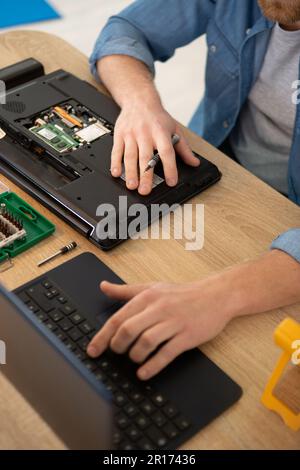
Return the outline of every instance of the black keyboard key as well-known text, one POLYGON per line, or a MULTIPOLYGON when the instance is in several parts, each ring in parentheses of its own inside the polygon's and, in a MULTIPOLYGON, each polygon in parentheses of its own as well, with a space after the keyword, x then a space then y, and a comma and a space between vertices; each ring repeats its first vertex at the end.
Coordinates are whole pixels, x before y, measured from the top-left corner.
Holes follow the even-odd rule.
POLYGON ((165 397, 160 393, 158 391, 151 396, 152 401, 156 404, 154 405, 160 406, 164 405, 167 401, 165 397))
POLYGON ((176 418, 175 417, 174 422, 179 429, 183 431, 190 427, 191 424, 190 423, 188 420, 181 416, 180 416, 176 418))
POLYGON ((84 337, 78 341, 77 344, 80 348, 81 350, 82 348, 82 351, 86 352, 87 347, 89 343, 89 342, 88 338, 84 337))
POLYGON ((146 428, 150 425, 150 419, 145 416, 141 414, 138 414, 134 419, 135 424, 142 430, 146 428))
POLYGON ((92 372, 96 370, 97 368, 97 366, 95 362, 89 359, 88 359, 83 362, 83 363, 87 369, 91 371, 92 372))
POLYGON ((100 357, 98 361, 97 360, 98 365, 103 371, 107 371, 111 366, 110 362, 103 356, 101 357, 100 357))
POLYGON ((39 311, 37 314, 37 318, 38 318, 40 322, 44 322, 49 319, 48 315, 46 313, 39 311))
POLYGON ((47 289, 50 289, 52 286, 51 282, 48 280, 46 280, 42 282, 42 286, 47 289))
POLYGON ((131 383, 127 380, 126 379, 120 382, 120 386, 122 389, 123 390, 128 393, 133 387, 131 383))
POLYGON ((65 318, 59 322, 59 325, 64 332, 66 332, 72 328, 73 326, 71 322, 66 318, 65 318))
POLYGON ((75 342, 74 344, 68 337, 64 342, 65 346, 71 351, 74 351, 76 348, 75 342))
POLYGON ((164 406, 163 410, 166 415, 171 419, 178 415, 179 412, 178 411, 176 407, 171 404, 168 404, 164 406))
POLYGON ((49 300, 51 300, 57 296, 58 295, 54 292, 57 292, 54 290, 53 292, 50 288, 46 293, 45 291, 45 295, 44 293, 45 297, 49 300))
POLYGON ((131 443, 128 441, 123 441, 119 447, 119 450, 123 450, 128 451, 135 450, 135 446, 131 443))
POLYGON ((56 299, 62 304, 68 303, 67 302, 67 298, 65 296, 61 295, 56 299))
POLYGON ((45 324, 49 330, 54 332, 58 329, 55 323, 50 320, 47 320, 45 323, 45 324))
POLYGON ((94 372, 94 374, 97 380, 104 382, 105 378, 105 377, 102 371, 98 369, 94 372))
POLYGON ((73 327, 72 329, 68 331, 68 335, 72 340, 76 342, 83 337, 83 335, 81 331, 76 327, 73 327))
POLYGON ((152 418, 158 427, 162 427, 167 421, 167 419, 164 414, 157 410, 152 416, 152 418))
POLYGON ((143 396, 142 395, 139 391, 134 391, 134 390, 129 393, 130 400, 134 402, 135 403, 139 403, 143 400, 143 396))
POLYGON ((114 396, 114 401, 117 406, 124 406, 124 405, 128 400, 126 396, 122 393, 118 391, 114 396))
POLYGON ((146 434, 149 438, 155 445, 156 448, 160 448, 165 446, 167 443, 167 439, 165 435, 156 427, 154 426, 152 426, 146 430, 146 434))
POLYGON ((31 299, 30 298, 26 293, 27 292, 22 292, 18 294, 17 295, 22 302, 26 304, 30 303, 31 299))
POLYGON ((117 387, 116 386, 113 382, 107 380, 105 384, 105 386, 106 390, 110 392, 111 393, 117 393, 118 391, 117 387))
POLYGON ((130 426, 130 427, 126 429, 126 433, 130 440, 135 442, 136 441, 142 437, 142 435, 140 431, 137 427, 133 426, 130 426))
POLYGON ((63 314, 67 315, 67 316, 75 312, 76 312, 76 311, 75 307, 68 303, 63 305, 60 307, 60 311, 61 310, 63 314))
POLYGON ((155 450, 155 449, 150 441, 146 438, 141 438, 137 443, 138 448, 141 450, 149 450, 147 451, 155 450))
POLYGON ((96 333, 96 331, 94 331, 94 332, 87 335, 88 339, 91 341, 95 335, 96 333))
MULTIPOLYGON (((77 312, 73 313, 72 314, 69 318, 70 318, 70 319, 73 323, 73 324, 77 325, 83 321, 85 319, 77 312)), ((65 305, 64 307, 66 307, 65 305)))
POLYGON ((124 409, 125 413, 130 417, 131 417, 135 416, 138 412, 138 410, 136 406, 130 403, 128 404, 124 407, 124 409))
POLYGON ((58 330, 55 331, 55 335, 63 342, 67 339, 67 336, 62 331, 58 329, 58 330))
POLYGON ((81 361, 82 361, 88 358, 87 354, 84 354, 86 353, 82 351, 77 348, 76 349, 74 352, 75 356, 81 361))
POLYGON ((117 431, 117 432, 114 433, 113 438, 113 442, 114 446, 119 446, 123 439, 123 437, 121 433, 117 431))
POLYGON ((123 378, 118 370, 114 368, 110 368, 107 373, 111 378, 113 380, 118 383, 123 379, 123 378))
POLYGON ((86 321, 82 322, 84 323, 81 323, 79 327, 81 331, 85 334, 89 334, 93 332, 96 329, 94 328, 86 321))
POLYGON ((55 322, 57 322, 63 319, 64 318, 62 314, 58 310, 54 310, 54 311, 49 312, 49 317, 55 322))
POLYGON ((43 293, 43 289, 39 286, 34 286, 29 288, 26 292, 31 298, 41 309, 47 313, 54 309, 54 307, 53 303, 46 299, 43 293))
POLYGON ((141 410, 148 415, 149 415, 153 414, 156 409, 152 403, 150 401, 146 400, 140 405, 141 410))
POLYGON ((39 308, 36 304, 30 301, 29 305, 28 303, 27 306, 33 313, 35 313, 39 312, 40 309, 39 308))
POLYGON ((179 432, 177 428, 170 422, 167 423, 167 424, 162 427, 164 428, 162 428, 164 432, 168 437, 169 439, 173 439, 177 437, 179 434, 179 432))
POLYGON ((120 414, 116 416, 116 420, 115 420, 117 427, 121 428, 119 429, 124 429, 128 427, 130 425, 130 421, 126 415, 122 413, 120 413, 120 414))
POLYGON ((55 288, 50 288, 50 291, 53 296, 54 297, 59 295, 60 294, 58 290, 55 288))

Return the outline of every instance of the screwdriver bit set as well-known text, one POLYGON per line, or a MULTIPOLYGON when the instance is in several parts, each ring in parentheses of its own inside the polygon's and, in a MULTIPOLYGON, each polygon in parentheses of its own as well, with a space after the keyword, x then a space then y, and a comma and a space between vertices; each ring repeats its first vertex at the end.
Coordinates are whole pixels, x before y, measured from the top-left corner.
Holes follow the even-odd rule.
POLYGON ((0 263, 8 259, 16 256, 33 246, 50 235, 55 231, 55 226, 43 216, 13 192, 8 191, 0 194, 0 263))

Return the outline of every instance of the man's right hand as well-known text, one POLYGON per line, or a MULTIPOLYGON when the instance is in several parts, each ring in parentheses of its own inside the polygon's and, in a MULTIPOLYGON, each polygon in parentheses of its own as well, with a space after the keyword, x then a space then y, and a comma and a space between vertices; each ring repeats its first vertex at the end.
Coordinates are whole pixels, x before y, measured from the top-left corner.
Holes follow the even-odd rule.
POLYGON ((178 175, 174 150, 171 139, 173 134, 178 134, 181 140, 176 146, 176 153, 180 155, 184 162, 196 168, 200 163, 191 150, 178 124, 167 112, 162 105, 151 76, 147 67, 138 60, 125 56, 107 56, 98 62, 98 71, 103 81, 121 108, 121 112, 115 126, 114 143, 111 160, 111 172, 113 177, 120 177, 122 173, 122 164, 124 160, 127 188, 131 190, 137 189, 142 196, 150 193, 152 188, 153 170, 144 173, 146 167, 153 154, 154 150, 158 150, 163 166, 164 173, 167 185, 174 186, 178 183, 178 175))
POLYGON ((161 158, 166 182, 171 187, 176 185, 178 181, 178 174, 176 165, 175 152, 171 140, 172 135, 176 133, 180 136, 180 141, 176 146, 176 151, 186 163, 195 166, 199 166, 199 160, 194 156, 185 139, 176 121, 164 110, 160 104, 153 103, 149 105, 145 100, 134 100, 133 98, 132 102, 124 106, 118 119, 115 126, 114 143, 111 161, 111 172, 114 177, 119 177, 122 172, 122 163, 124 155, 124 161, 127 187, 131 190, 137 189, 141 195, 146 195, 150 193, 152 188, 153 170, 144 173, 146 167, 155 149, 157 149, 161 158))

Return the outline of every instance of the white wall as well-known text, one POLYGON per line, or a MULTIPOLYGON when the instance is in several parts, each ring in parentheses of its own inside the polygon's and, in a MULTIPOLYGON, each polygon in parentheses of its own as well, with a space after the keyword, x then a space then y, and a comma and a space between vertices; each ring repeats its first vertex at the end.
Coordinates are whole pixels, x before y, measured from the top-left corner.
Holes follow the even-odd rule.
MULTIPOLYGON (((157 64, 157 74, 156 83, 168 111, 182 123, 187 124, 203 93, 206 50, 205 40, 202 38, 177 51, 176 55, 168 62, 164 64, 157 64)), ((129 4, 131 0, 48 0, 64 17, 60 20, 52 21, 23 26, 22 29, 36 29, 51 32, 65 39, 88 55, 91 51, 95 40, 100 30, 106 22, 109 16, 116 13, 129 4)))

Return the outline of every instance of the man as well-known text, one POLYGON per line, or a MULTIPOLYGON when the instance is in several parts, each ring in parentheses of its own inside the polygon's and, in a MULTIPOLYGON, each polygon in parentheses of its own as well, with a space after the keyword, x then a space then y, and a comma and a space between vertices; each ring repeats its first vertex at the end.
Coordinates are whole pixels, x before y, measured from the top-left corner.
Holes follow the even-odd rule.
MULTIPOLYGON (((186 44, 203 34, 207 33, 208 53, 205 95, 190 124, 190 128, 219 148, 225 141, 238 161, 268 183, 300 204, 300 106, 297 107, 300 46, 300 0, 138 0, 117 16, 111 18, 98 39, 91 61, 93 72, 99 75, 122 109, 116 125, 114 144, 111 160, 111 172, 114 177, 120 176, 123 155, 128 189, 137 189, 143 196, 151 191, 152 173, 142 174, 153 149, 157 148, 161 156, 167 185, 175 187, 178 177, 170 135, 181 132, 175 121, 164 109, 153 82, 154 60, 164 61, 172 56, 176 48, 186 44), (142 176, 138 180, 138 165, 142 176)), ((109 346, 117 353, 129 352, 131 359, 141 365, 137 372, 140 379, 146 380, 156 374, 179 354, 213 338, 235 317, 268 311, 300 301, 300 229, 293 229, 275 239, 270 251, 257 260, 232 268, 203 280, 182 285, 162 284, 131 286, 119 286, 103 282, 100 287, 108 296, 129 301, 106 324, 90 343, 88 351, 91 356, 98 356, 109 346)), ((198 164, 182 134, 176 149, 185 162, 193 166, 198 164)))

